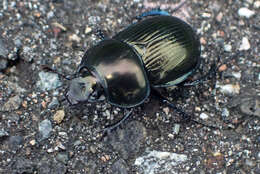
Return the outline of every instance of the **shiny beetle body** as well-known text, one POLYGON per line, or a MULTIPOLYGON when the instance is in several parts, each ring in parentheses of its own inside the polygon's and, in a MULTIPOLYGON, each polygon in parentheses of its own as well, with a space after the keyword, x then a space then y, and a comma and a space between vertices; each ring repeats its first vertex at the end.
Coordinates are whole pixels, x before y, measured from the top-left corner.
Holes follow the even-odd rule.
POLYGON ((135 23, 123 30, 110 39, 105 39, 101 41, 95 46, 87 50, 77 70, 77 77, 71 81, 70 87, 66 95, 71 104, 75 104, 88 101, 95 96, 94 93, 104 93, 107 100, 110 104, 124 108, 130 108, 141 104, 150 95, 150 88, 174 86, 182 82, 196 70, 200 62, 200 44, 196 35, 191 26, 178 18, 167 15, 163 15, 159 14, 158 16, 151 16, 135 23))

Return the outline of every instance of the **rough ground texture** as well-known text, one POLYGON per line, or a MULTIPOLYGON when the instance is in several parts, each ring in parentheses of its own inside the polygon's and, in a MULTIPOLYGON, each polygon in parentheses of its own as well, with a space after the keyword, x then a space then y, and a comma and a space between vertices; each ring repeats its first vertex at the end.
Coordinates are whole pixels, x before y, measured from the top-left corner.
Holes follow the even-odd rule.
MULTIPOLYGON (((175 13, 174 8, 181 2, 164 0, 159 3, 151 0, 46 0, 42 1, 32 0, 0 0, 0 146, 0 173, 96 173, 117 173, 121 174, 136 173, 260 173, 260 29, 260 0, 246 0, 242 1, 226 0, 215 0, 209 1, 195 0, 187 3, 175 13), (53 73, 46 73, 41 69, 41 65, 46 65, 60 73, 68 75, 73 74, 85 51, 100 40, 94 33, 98 27, 104 30, 107 36, 112 36, 133 22, 135 16, 158 6, 190 23, 199 35, 202 46, 202 60, 201 71, 204 75, 216 58, 220 58, 219 66, 216 81, 210 80, 202 84, 190 87, 163 90, 162 93, 196 120, 212 127, 207 127, 193 122, 185 123, 178 123, 180 115, 155 98, 150 98, 143 104, 135 108, 131 117, 118 129, 102 137, 99 131, 107 125, 113 123, 122 116, 123 109, 117 108, 105 103, 89 103, 74 107, 69 106, 63 95, 69 82, 53 73)), ((201 76, 199 72, 190 80, 201 76)))

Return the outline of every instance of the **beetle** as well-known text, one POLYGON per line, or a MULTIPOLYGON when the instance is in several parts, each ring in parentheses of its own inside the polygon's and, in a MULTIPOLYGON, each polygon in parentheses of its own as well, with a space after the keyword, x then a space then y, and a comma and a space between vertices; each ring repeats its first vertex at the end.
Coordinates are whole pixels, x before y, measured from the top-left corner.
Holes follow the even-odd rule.
MULTIPOLYGON (((201 52, 199 39, 192 27, 182 20, 169 14, 168 12, 159 10, 152 10, 137 17, 138 21, 132 24, 115 35, 111 38, 104 38, 97 44, 86 51, 76 72, 76 77, 72 79, 66 93, 66 97, 70 104, 75 105, 83 102, 97 101, 101 94, 104 94, 108 103, 121 108, 132 108, 141 104, 145 101, 150 94, 151 90, 166 87, 175 86, 186 80, 190 76, 197 70, 200 64, 200 54, 201 52)), ((130 114, 131 114, 132 109, 116 124, 105 130, 112 130, 124 121, 130 114)), ((183 112, 164 98, 169 105, 178 111, 183 112)))

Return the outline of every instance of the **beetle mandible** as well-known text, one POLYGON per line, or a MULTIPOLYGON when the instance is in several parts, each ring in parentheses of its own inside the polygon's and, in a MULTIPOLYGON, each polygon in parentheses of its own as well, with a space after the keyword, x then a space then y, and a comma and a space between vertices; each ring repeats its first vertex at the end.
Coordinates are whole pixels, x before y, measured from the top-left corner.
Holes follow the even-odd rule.
MULTIPOLYGON (((111 38, 105 38, 96 45, 86 51, 76 72, 77 77, 71 80, 69 87, 66 93, 66 98, 72 105, 77 104, 82 102, 95 101, 101 94, 105 95, 107 102, 113 105, 123 108, 132 108, 143 103, 150 94, 151 89, 173 86, 177 85, 184 81, 197 70, 200 64, 200 44, 199 40, 191 26, 179 18, 171 16, 168 12, 159 10, 152 10, 139 16, 140 20, 115 35, 111 38)), ((131 114, 132 109, 119 123, 109 128, 110 130, 116 127, 131 114)), ((168 102, 172 107, 176 109, 176 107, 168 102)))

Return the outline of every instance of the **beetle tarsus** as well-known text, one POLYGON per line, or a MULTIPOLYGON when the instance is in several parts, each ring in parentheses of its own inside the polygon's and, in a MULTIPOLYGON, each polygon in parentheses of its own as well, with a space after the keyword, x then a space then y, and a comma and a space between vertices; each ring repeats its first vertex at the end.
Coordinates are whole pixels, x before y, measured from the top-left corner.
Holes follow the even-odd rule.
POLYGON ((99 39, 104 40, 106 37, 104 33, 101 29, 98 28, 95 33, 95 34, 99 39))
MULTIPOLYGON (((170 16, 170 14, 166 11, 160 9, 160 8, 161 7, 157 8, 151 10, 147 12, 145 12, 135 18, 138 20, 140 20, 145 17, 152 16, 170 16)), ((175 12, 179 10, 179 9, 183 7, 183 6, 186 2, 186 0, 183 1, 173 9, 173 12, 175 12)))
POLYGON ((190 122, 191 120, 191 115, 188 114, 181 109, 176 106, 166 99, 164 99, 163 102, 167 104, 167 105, 171 107, 183 116, 182 118, 182 122, 190 122))
POLYGON ((131 114, 133 110, 132 108, 131 110, 129 110, 127 114, 120 120, 114 124, 108 126, 101 131, 105 134, 109 133, 117 128, 128 118, 129 118, 129 117, 131 114))
POLYGON ((170 16, 170 15, 167 11, 161 10, 159 7, 158 9, 154 9, 147 12, 145 12, 135 18, 138 20, 140 20, 145 17, 152 16, 170 16))

